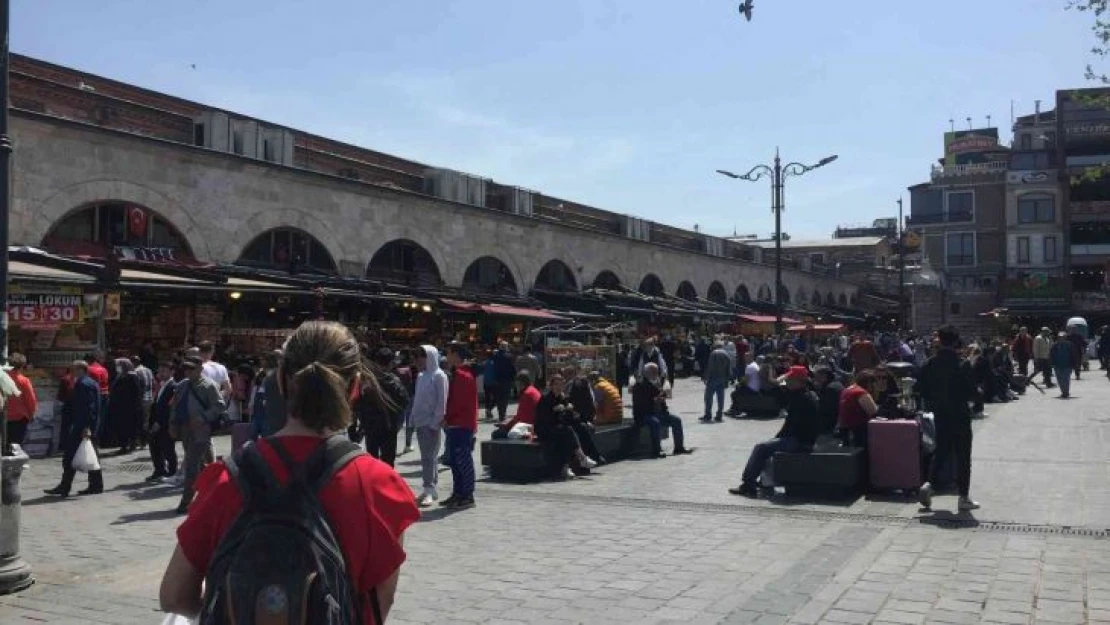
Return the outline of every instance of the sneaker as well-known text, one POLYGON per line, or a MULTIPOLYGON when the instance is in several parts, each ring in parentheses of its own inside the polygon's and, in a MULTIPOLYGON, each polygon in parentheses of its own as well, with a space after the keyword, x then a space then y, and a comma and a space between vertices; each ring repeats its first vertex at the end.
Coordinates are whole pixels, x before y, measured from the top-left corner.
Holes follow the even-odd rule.
POLYGON ((155 473, 148 477, 143 480, 147 483, 152 483, 161 482, 166 476, 161 473, 155 473))
POLYGON ((424 508, 428 507, 432 505, 436 502, 436 497, 429 493, 425 492, 420 495, 417 500, 417 504, 419 508, 424 508))
POLYGON ((572 480, 577 478, 577 474, 569 467, 565 467, 563 475, 563 478, 567 480, 572 480))
POLYGON ((974 501, 967 497, 960 497, 958 504, 958 509, 961 511, 970 511, 979 509, 981 507, 979 503, 974 501))
POLYGON ((598 462, 592 459, 587 457, 583 463, 583 466, 588 469, 592 469, 598 467, 598 462))
POLYGON ((400 453, 400 455, 404 455, 410 453, 414 451, 413 447, 409 446, 406 446, 400 453))
POLYGON ((926 482, 920 489, 918 495, 918 502, 927 510, 931 509, 932 500, 934 493, 934 489, 930 483, 926 482))

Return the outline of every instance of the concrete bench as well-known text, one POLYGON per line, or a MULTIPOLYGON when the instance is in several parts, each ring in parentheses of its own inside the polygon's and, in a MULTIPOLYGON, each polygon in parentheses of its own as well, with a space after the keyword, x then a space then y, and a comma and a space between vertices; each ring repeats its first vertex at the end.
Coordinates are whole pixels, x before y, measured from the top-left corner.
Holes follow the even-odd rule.
POLYGON ((776 452, 773 463, 773 475, 776 485, 784 488, 787 494, 836 498, 856 496, 864 488, 867 464, 867 456, 862 448, 841 448, 836 450, 795 453, 776 452))
MULTIPOLYGON (((553 467, 548 463, 540 444, 522 439, 498 439, 482 441, 480 447, 481 464, 488 468, 491 479, 525 483, 556 477, 553 467)), ((650 432, 647 427, 636 427, 630 419, 618 424, 598 426, 594 434, 594 440, 601 454, 611 463, 639 454, 648 454, 651 449, 650 432)), ((669 431, 664 430, 662 437, 669 438, 669 431)))

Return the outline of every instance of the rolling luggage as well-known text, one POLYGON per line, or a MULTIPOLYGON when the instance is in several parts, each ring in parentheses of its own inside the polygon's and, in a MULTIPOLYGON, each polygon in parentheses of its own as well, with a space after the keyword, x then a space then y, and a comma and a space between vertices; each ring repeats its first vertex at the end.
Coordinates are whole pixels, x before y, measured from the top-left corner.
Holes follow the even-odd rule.
POLYGON ((889 420, 877 419, 868 423, 869 474, 872 487, 885 490, 917 490, 923 483, 922 471, 921 430, 917 420, 889 420))

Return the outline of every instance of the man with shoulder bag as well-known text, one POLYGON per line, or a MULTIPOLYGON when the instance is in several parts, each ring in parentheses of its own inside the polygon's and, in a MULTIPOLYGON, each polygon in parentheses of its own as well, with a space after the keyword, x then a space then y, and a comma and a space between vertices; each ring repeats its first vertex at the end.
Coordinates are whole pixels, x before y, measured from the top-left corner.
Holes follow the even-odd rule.
POLYGON ((185 358, 183 365, 186 377, 177 386, 175 393, 175 402, 173 420, 177 424, 178 437, 181 441, 185 452, 184 469, 184 490, 177 511, 180 515, 185 513, 194 495, 194 484, 208 457, 212 457, 211 433, 226 409, 218 385, 203 374, 201 358, 190 356, 185 358))

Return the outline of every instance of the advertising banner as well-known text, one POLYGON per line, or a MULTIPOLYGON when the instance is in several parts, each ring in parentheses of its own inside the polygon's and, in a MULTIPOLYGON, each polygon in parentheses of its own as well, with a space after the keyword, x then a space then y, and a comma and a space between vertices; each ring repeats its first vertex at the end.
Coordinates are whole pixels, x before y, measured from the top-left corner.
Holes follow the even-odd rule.
POLYGON ((998 128, 984 128, 982 129, 962 130, 946 132, 944 136, 944 144, 945 166, 949 166, 982 163, 1004 160, 1005 148, 999 145, 998 128))
POLYGON ((8 300, 8 317, 11 324, 27 329, 53 329, 63 325, 80 324, 84 322, 83 299, 80 289, 68 289, 64 287, 56 287, 48 291, 41 291, 13 287, 8 300))
POLYGON ((1033 272, 1016 277, 1006 279, 1003 286, 1004 300, 1003 305, 1008 308, 1016 310, 1047 309, 1065 309, 1069 306, 1067 282, 1061 276, 1054 276, 1044 272, 1033 272))
POLYGON ((548 345, 545 349, 545 370, 548 377, 554 373, 560 373, 562 369, 568 366, 575 366, 580 373, 587 374, 592 371, 598 371, 604 377, 610 380, 615 380, 616 372, 616 347, 612 345, 598 345, 594 346, 578 345, 548 345))

